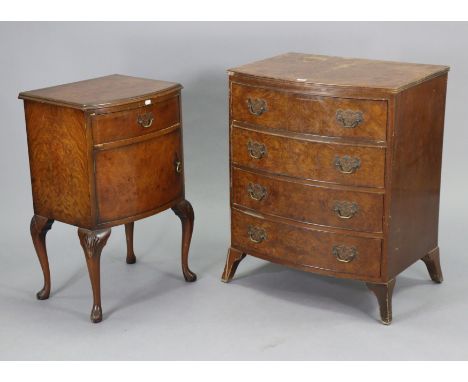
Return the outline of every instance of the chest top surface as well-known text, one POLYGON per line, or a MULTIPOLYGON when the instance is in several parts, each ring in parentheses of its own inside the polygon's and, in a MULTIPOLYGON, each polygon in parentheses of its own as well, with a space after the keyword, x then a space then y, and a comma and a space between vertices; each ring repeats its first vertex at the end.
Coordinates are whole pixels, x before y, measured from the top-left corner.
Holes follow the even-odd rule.
POLYGON ((369 88, 383 89, 393 92, 397 92, 433 77, 443 74, 449 70, 448 66, 407 63, 338 57, 297 53, 288 53, 255 62, 228 70, 235 73, 251 76, 298 83, 369 88))
POLYGON ((54 104, 60 104, 83 110, 89 110, 103 108, 140 100, 152 96, 168 91, 181 89, 181 85, 171 82, 114 74, 112 75, 46 88, 23 92, 18 95, 20 99, 32 100, 54 104))

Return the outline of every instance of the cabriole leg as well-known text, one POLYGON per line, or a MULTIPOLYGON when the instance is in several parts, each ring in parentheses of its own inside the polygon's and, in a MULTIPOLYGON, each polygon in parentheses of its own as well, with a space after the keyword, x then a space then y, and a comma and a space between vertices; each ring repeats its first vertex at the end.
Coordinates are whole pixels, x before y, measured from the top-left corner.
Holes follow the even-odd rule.
POLYGON ((101 294, 100 287, 100 258, 102 250, 110 236, 111 230, 107 229, 92 231, 80 228, 78 228, 78 234, 81 245, 84 251, 93 293, 93 306, 90 318, 93 323, 97 323, 102 321, 101 294))
POLYGON ((51 287, 50 271, 46 246, 46 234, 51 228, 54 220, 43 217, 38 215, 34 215, 31 220, 30 227, 31 237, 43 272, 44 282, 44 286, 36 295, 39 300, 44 300, 49 298, 51 287))
POLYGON ((136 261, 136 257, 134 253, 133 243, 134 227, 134 222, 129 223, 125 224, 125 230, 126 238, 127 250, 126 263, 129 264, 134 264, 136 261))
POLYGON ((190 203, 186 200, 179 201, 179 203, 172 207, 172 209, 176 215, 180 218, 182 225, 182 240, 181 259, 183 276, 187 282, 192 282, 196 280, 196 274, 192 272, 189 268, 188 263, 188 258, 194 223, 194 212, 192 207, 190 203))

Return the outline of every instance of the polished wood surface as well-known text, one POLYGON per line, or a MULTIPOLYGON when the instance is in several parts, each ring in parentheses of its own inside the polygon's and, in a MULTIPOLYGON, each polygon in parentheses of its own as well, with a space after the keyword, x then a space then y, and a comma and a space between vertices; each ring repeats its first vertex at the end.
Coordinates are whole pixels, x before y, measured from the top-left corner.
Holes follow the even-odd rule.
POLYGON ((383 194, 372 192, 362 192, 328 188, 319 183, 308 183, 288 177, 279 177, 233 167, 232 172, 232 182, 233 204, 241 206, 267 214, 281 216, 302 222, 311 223, 321 226, 329 226, 369 232, 382 232, 383 194))
POLYGON ((195 273, 190 270, 188 263, 188 257, 189 249, 193 231, 194 223, 194 212, 191 204, 187 200, 183 200, 176 204, 172 208, 173 212, 180 218, 182 226, 182 235, 181 258, 182 271, 185 279, 187 282, 191 282, 195 281, 197 277, 195 273))
POLYGON ((328 85, 339 87, 349 87, 383 89, 393 92, 398 92, 431 78, 448 72, 449 67, 440 65, 433 65, 374 60, 316 55, 291 52, 231 69, 230 72, 251 76, 272 79, 278 81, 288 81, 305 85, 311 84, 328 85))
POLYGON ((90 318, 93 323, 97 323, 102 321, 101 293, 100 282, 100 261, 101 253, 111 233, 111 229, 107 229, 92 231, 80 228, 78 230, 79 241, 84 251, 93 293, 93 306, 91 312, 90 318))
POLYGON ((231 86, 232 106, 232 116, 233 120, 275 129, 284 129, 290 131, 325 136, 350 137, 358 137, 384 141, 386 136, 387 104, 385 100, 366 100, 347 98, 312 96, 283 91, 273 91, 268 88, 234 83, 231 86), (340 114, 348 111, 357 112, 362 116, 358 125, 354 126, 338 118, 340 114), (250 109, 253 101, 264 102, 266 111, 260 112, 250 109))
POLYGON ((358 278, 362 276, 377 279, 380 275, 381 240, 333 233, 312 229, 305 225, 301 226, 281 223, 271 220, 264 216, 255 216, 233 209, 231 217, 232 246, 246 253, 256 255, 274 262, 302 269, 314 270, 321 273, 325 271, 329 274, 344 274, 353 275, 358 278), (252 229, 264 231, 265 239, 261 240, 248 231, 252 229), (348 249, 354 249, 354 258, 346 258, 348 249), (344 251, 338 258, 334 253, 334 248, 344 251))
POLYGON ((393 151, 393 156, 396 160, 392 162, 391 175, 391 182, 390 215, 393 223, 389 226, 388 238, 389 258, 388 267, 388 277, 392 278, 431 251, 438 247, 438 225, 441 173, 445 102, 447 76, 445 75, 420 84, 399 94, 395 102, 398 110, 396 117, 393 151))
POLYGON ((51 228, 54 220, 43 217, 38 215, 34 215, 31 220, 30 225, 30 231, 33 243, 41 266, 43 272, 44 282, 43 288, 35 296, 40 300, 44 300, 49 298, 51 289, 51 282, 49 265, 46 244, 46 237, 47 233, 51 228))
POLYGON ((159 130, 164 129, 177 124, 180 122, 179 115, 179 96, 173 96, 169 98, 161 101, 154 101, 150 99, 152 103, 148 105, 136 107, 133 109, 111 113, 99 114, 92 118, 92 127, 94 144, 98 144, 116 141, 123 139, 127 139, 152 133, 159 130))
POLYGON ((68 108, 64 108, 44 103, 26 101, 24 105, 25 111, 33 201, 35 214, 77 226, 88 227, 92 226, 92 205, 90 183, 92 162, 88 150, 88 133, 84 127, 85 119, 83 112, 68 108))
POLYGON ((132 264, 136 261, 133 245, 134 221, 150 216, 172 207, 181 220, 183 229, 181 259, 183 276, 188 281, 194 281, 197 276, 188 268, 188 256, 193 227, 194 214, 190 203, 185 200, 180 92, 181 86, 173 83, 116 75, 34 91, 19 93, 24 100, 35 217, 31 220, 31 236, 44 274, 44 288, 36 295, 41 300, 49 297, 51 288, 50 273, 45 242, 45 237, 54 220, 77 226, 79 238, 85 254, 93 293, 92 322, 100 322, 102 318, 100 283, 100 256, 110 234, 110 228, 124 223, 127 243, 127 263, 132 264))
POLYGON ((134 238, 134 222, 131 222, 126 224, 125 225, 126 242, 127 248, 126 263, 129 264, 134 264, 136 261, 136 257, 134 251, 133 236, 134 238))
POLYGON ((243 128, 233 125, 231 129, 231 151, 232 163, 250 168, 304 179, 355 186, 376 187, 384 187, 384 180, 385 148, 377 146, 357 146, 346 144, 340 144, 332 142, 318 142, 296 137, 292 138, 285 135, 273 135, 264 131, 257 131, 243 128), (345 168, 341 169, 336 165, 336 160, 346 160, 346 157, 359 162, 359 167, 354 170, 345 168), (249 149, 249 142, 254 145, 260 145, 265 148, 265 154, 260 158, 254 157, 249 149))
POLYGON ((107 107, 127 104, 131 101, 135 101, 143 99, 148 99, 156 95, 160 95, 168 91, 172 92, 182 89, 180 84, 164 81, 115 74, 106 76, 87 80, 19 93, 19 98, 32 100, 67 106, 71 108, 77 108, 83 110, 94 110, 107 107))
POLYGON ((231 244, 222 278, 226 282, 232 279, 241 260, 248 254, 267 260, 316 273, 365 281, 378 298, 382 323, 389 324, 392 318, 391 299, 396 276, 419 259, 424 261, 434 282, 442 281, 437 236, 442 144, 447 76, 448 67, 289 53, 229 70, 230 101, 229 105, 231 198, 231 244), (333 263, 329 247, 339 246, 334 253, 339 264, 333 263))
POLYGON ((99 207, 98 222, 108 222, 139 214, 177 200, 183 195, 183 181, 181 159, 181 137, 180 128, 156 138, 112 149, 95 152, 96 192, 97 202, 99 207), (176 171, 178 165, 180 173, 176 171))

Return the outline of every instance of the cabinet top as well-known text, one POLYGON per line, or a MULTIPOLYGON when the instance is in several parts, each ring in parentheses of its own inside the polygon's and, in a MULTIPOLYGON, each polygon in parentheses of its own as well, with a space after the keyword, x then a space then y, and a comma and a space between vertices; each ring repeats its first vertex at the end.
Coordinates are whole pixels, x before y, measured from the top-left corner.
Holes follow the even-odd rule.
POLYGON ((297 83, 366 88, 383 89, 392 92, 398 92, 428 79, 449 72, 448 66, 407 63, 338 57, 297 53, 287 53, 238 67, 228 70, 232 73, 297 83))
POLYGON ((85 110, 90 110, 119 105, 140 100, 151 97, 164 92, 178 90, 182 88, 180 84, 169 82, 114 74, 112 75, 66 84, 31 91, 21 92, 18 97, 21 99, 64 105, 74 108, 85 110))

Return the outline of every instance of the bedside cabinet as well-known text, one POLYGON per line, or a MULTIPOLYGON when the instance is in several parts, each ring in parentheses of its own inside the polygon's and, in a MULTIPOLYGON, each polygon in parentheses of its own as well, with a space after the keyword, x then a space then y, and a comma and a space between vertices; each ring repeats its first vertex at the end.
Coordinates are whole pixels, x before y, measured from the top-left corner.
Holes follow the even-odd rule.
POLYGON ((231 243, 222 280, 228 283, 233 277, 239 262, 248 254, 263 259, 314 273, 364 281, 378 299, 382 323, 389 324, 392 319, 392 293, 397 275, 418 260, 424 261, 433 281, 441 283, 442 275, 439 260, 438 235, 439 198, 445 102, 448 67, 289 53, 229 70, 231 230, 231 243))
POLYGON ((150 216, 167 209, 171 208, 182 221, 182 270, 186 281, 195 281, 196 275, 188 268, 188 255, 193 227, 194 215, 191 205, 184 197, 184 187, 181 112, 180 107, 181 85, 174 83, 117 75, 104 77, 37 90, 20 93, 19 98, 24 100, 34 209, 34 215, 31 221, 31 235, 44 275, 44 288, 36 295, 40 300, 49 298, 51 286, 49 267, 45 241, 46 235, 55 220, 79 227, 78 236, 84 251, 92 287, 94 300, 91 316, 92 322, 101 322, 102 316, 100 286, 100 254, 110 235, 112 226, 125 224, 127 244, 127 263, 132 264, 136 260, 133 249, 134 221, 150 216))

